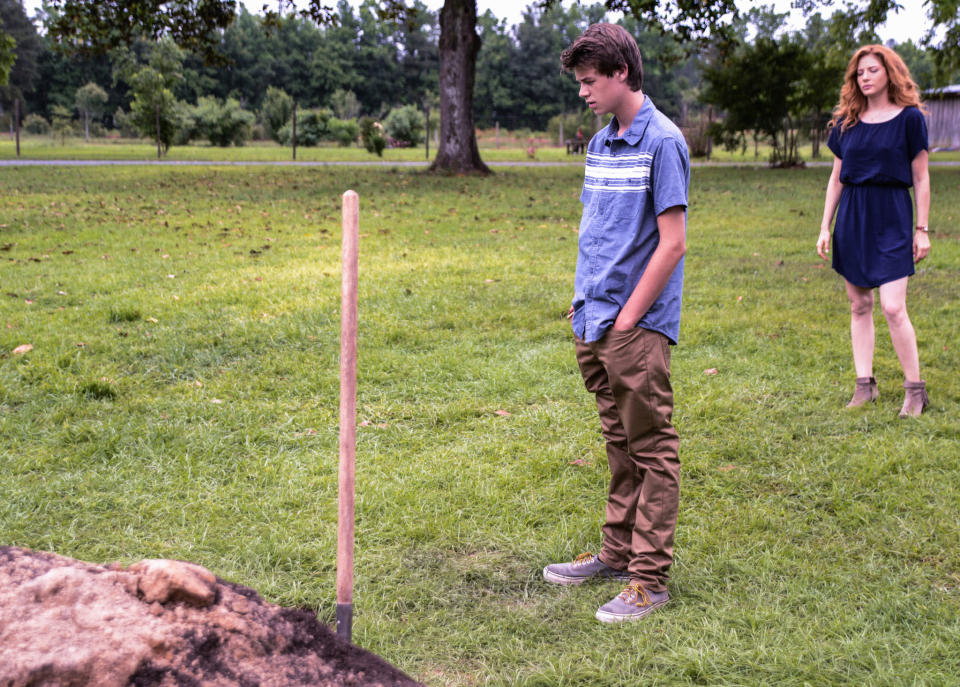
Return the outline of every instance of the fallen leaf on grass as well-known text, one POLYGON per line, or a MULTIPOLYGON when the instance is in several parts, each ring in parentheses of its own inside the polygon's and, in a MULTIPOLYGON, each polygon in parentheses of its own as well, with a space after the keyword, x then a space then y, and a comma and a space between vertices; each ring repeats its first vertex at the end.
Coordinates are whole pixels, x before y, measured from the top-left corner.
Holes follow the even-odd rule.
POLYGON ((576 459, 574 460, 569 462, 568 464, 577 466, 581 466, 588 465, 587 461, 583 459, 576 459))
POLYGON ((511 413, 505 410, 499 409, 495 411, 494 410, 494 414, 505 417, 511 415, 511 413))
POLYGON ((710 376, 718 374, 719 370, 716 368, 708 368, 710 369, 705 369, 703 374, 710 376))
POLYGON ((721 466, 717 468, 720 471, 726 472, 731 471, 736 469, 736 466, 732 465, 733 464, 729 464, 725 466, 721 466))
POLYGON ((88 345, 84 342, 77 342, 75 345, 78 347, 82 348, 87 346, 88 345))
POLYGON ((214 398, 209 401, 214 404, 221 404, 224 402, 220 399, 214 398))
POLYGON ((293 434, 293 438, 300 438, 304 436, 312 436, 317 434, 317 430, 311 428, 301 432, 297 432, 293 434))
POLYGON ((743 296, 742 298, 742 295, 737 297, 737 302, 742 302, 743 296))
POLYGON ((156 318, 150 317, 146 319, 148 320, 146 321, 153 323, 158 323, 158 321, 156 318))
POLYGON ((23 344, 13 349, 12 354, 19 355, 24 354, 32 350, 33 348, 32 344, 23 344))
POLYGON ((34 303, 34 301, 33 300, 28 298, 29 299, 25 299, 25 303, 29 305, 34 303))

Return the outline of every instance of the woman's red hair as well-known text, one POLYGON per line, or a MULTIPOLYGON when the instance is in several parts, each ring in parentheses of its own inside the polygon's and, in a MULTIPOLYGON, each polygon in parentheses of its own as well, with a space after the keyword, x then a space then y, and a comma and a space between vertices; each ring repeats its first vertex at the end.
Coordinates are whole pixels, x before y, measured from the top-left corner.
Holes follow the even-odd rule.
POLYGON ((857 71, 860 60, 867 55, 872 55, 878 59, 885 68, 888 80, 888 94, 891 102, 900 107, 914 106, 926 111, 920 99, 919 90, 902 58, 893 50, 877 43, 861 47, 857 50, 847 65, 839 103, 834 110, 831 126, 841 124, 841 132, 858 123, 867 105, 867 100, 859 88, 857 81, 857 71))

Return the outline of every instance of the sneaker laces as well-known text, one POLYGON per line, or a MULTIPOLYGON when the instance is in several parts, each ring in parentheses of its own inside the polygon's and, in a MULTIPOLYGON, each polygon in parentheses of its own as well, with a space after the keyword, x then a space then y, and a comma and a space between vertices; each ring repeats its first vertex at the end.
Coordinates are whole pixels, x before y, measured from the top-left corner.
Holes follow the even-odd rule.
POLYGON ((652 602, 646 590, 640 583, 632 583, 625 588, 619 595, 619 596, 625 603, 639 607, 651 606, 652 602))
POLYGON ((582 566, 587 564, 593 561, 594 557, 591 552, 586 552, 579 555, 575 558, 573 562, 573 566, 582 566))

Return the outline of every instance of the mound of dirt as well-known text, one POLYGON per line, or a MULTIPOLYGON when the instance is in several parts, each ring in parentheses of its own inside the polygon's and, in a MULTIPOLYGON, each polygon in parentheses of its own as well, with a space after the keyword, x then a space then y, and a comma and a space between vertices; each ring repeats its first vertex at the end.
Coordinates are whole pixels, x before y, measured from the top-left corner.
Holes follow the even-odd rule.
POLYGON ((265 602, 254 590, 222 580, 198 565, 171 560, 146 560, 125 568, 118 564, 99 566, 47 553, 0 546, 0 684, 4 687, 271 687, 416 687, 417 683, 384 660, 339 638, 307 611, 280 607, 265 602))

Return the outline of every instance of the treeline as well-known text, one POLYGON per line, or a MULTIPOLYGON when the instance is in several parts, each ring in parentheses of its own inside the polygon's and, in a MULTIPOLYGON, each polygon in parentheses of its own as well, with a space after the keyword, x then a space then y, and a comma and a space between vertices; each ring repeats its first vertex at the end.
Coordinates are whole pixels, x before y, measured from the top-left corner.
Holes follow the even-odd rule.
MULTIPOLYGON (((269 87, 287 94, 302 110, 327 111, 342 121, 366 115, 380 121, 400 105, 437 108, 438 16, 421 4, 412 25, 379 20, 371 1, 355 9, 341 0, 337 26, 320 26, 292 14, 273 25, 241 8, 237 20, 222 33, 218 48, 224 63, 210 66, 196 55, 144 43, 94 59, 63 54, 27 20, 4 22, 5 30, 16 35, 19 59, 0 101, 8 113, 14 96, 21 96, 25 113, 44 118, 52 126, 70 112, 79 124, 90 111, 78 107, 78 91, 93 83, 107 96, 90 119, 95 133, 101 129, 127 126, 138 91, 136 72, 150 64, 175 101, 211 113, 211 99, 234 112, 244 111, 255 116, 250 126, 267 125, 263 116, 269 87)), ((559 53, 588 25, 605 17, 603 4, 546 10, 529 7, 520 23, 511 27, 488 11, 477 20, 483 43, 478 57, 474 103, 477 126, 544 131, 557 114, 584 112, 573 78, 559 69, 559 53)), ((625 20, 637 36, 645 57, 646 88, 661 108, 674 117, 680 117, 698 76, 694 60, 684 56, 678 45, 653 33, 641 32, 632 18, 625 20)), ((23 14, 18 0, 0 0, 3 15, 23 14)))
MULTIPOLYGON (((202 138, 218 145, 239 144, 253 136, 290 142, 292 106, 299 107, 298 142, 354 142, 359 136, 374 153, 390 138, 397 144, 417 144, 424 136, 425 110, 437 110, 439 16, 417 1, 418 11, 406 25, 378 18, 374 1, 367 0, 357 9, 340 0, 336 25, 322 26, 292 14, 275 23, 241 9, 236 20, 218 36, 219 64, 212 64, 167 42, 143 43, 93 59, 63 53, 26 17, 18 0, 0 0, 2 30, 16 39, 16 58, 7 87, 0 88, 0 125, 9 126, 12 101, 19 97, 30 128, 64 135, 77 129, 91 136, 113 128, 125 134, 158 136, 165 146, 202 138)), ((820 126, 838 92, 845 60, 856 45, 875 37, 848 31, 842 23, 812 15, 805 31, 783 35, 785 16, 763 7, 742 16, 737 46, 707 48, 694 55, 673 39, 645 29, 629 14, 619 21, 637 38, 643 57, 645 91, 667 115, 701 134, 695 148, 708 138, 744 146, 747 135, 777 138, 788 114, 794 124, 809 115, 813 130, 820 126), (757 113, 775 91, 781 104, 757 113)), ((559 69, 559 54, 587 25, 605 19, 603 3, 542 10, 531 4, 518 24, 511 26, 488 11, 477 19, 482 46, 477 57, 474 105, 476 126, 570 134, 580 125, 588 134, 596 125, 578 97, 574 79, 559 69)), ((931 53, 910 43, 898 47, 922 88, 948 83, 951 75, 938 74, 931 53)))

